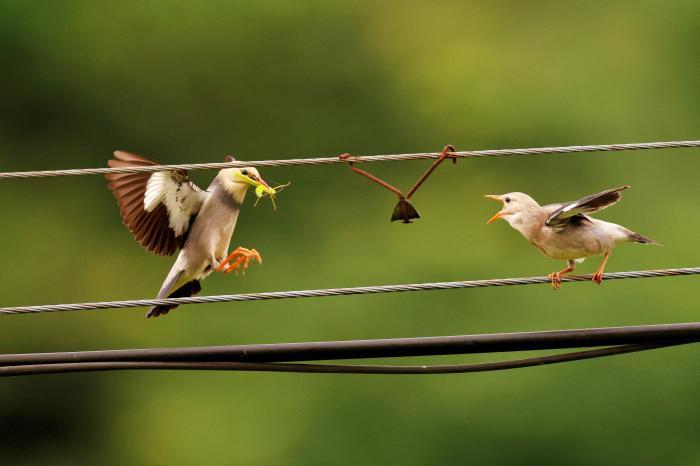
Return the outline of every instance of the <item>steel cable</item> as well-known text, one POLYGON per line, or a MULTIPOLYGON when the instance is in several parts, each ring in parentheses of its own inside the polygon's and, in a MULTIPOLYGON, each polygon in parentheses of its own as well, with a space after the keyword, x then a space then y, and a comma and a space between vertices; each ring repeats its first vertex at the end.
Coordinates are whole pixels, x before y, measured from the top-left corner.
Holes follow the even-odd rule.
MULTIPOLYGON (((25 314, 123 308, 146 307, 151 306, 235 302, 337 296, 454 289, 526 285, 550 283, 550 278, 546 276, 478 280, 371 286, 307 290, 265 292, 225 295, 199 296, 176 298, 127 300, 86 303, 60 304, 7 307, 0 308, 0 315, 25 314)), ((696 275, 700 274, 700 267, 648 270, 604 273, 604 280, 611 280, 696 275)), ((573 275, 562 277, 562 282, 571 282, 590 281, 593 275, 573 275)))
MULTIPOLYGON (((0 172, 0 179, 14 179, 71 176, 94 175, 112 173, 149 173, 168 170, 193 170, 216 169, 253 166, 258 167, 342 164, 348 162, 337 157, 322 157, 320 158, 303 158, 225 162, 178 164, 160 165, 141 167, 103 168, 90 168, 32 171, 14 172, 0 172)), ((677 148, 689 148, 700 147, 700 141, 679 141, 594 145, 487 150, 449 152, 459 158, 477 158, 503 156, 558 154, 568 153, 599 152, 677 148)), ((387 161, 401 161, 427 159, 435 159, 441 156, 441 152, 422 152, 418 153, 383 155, 353 156, 352 163, 359 163, 387 161)))

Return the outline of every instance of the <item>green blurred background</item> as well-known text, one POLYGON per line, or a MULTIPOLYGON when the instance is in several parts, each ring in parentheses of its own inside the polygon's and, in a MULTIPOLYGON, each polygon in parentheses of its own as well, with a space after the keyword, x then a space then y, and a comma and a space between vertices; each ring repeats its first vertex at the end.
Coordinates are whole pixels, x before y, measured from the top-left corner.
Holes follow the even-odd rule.
MULTIPOLYGON (((235 1, 62 2, 1 1, 0 171, 104 166, 113 149, 133 150, 165 163, 221 161, 227 153, 244 160, 274 158, 437 151, 449 142, 464 150, 695 139, 700 135, 700 4, 696 1, 331 2, 235 1)), ((585 362, 496 373, 443 376, 380 376, 146 372, 86 374, 9 379, 0 381, 0 449, 4 464, 155 464, 548 464, 698 464, 697 422, 700 417, 698 347, 691 346, 585 362)), ((395 198, 340 166, 264 169, 264 178, 293 185, 281 195, 276 213, 268 203, 245 207, 232 244, 258 248, 266 260, 244 277, 214 275, 204 283, 204 294, 540 275, 564 265, 542 256, 504 223, 484 224, 499 207, 481 195, 521 190, 544 203, 567 200, 625 183, 633 185, 622 203, 600 215, 663 242, 665 247, 622 246, 612 255, 609 271, 699 265, 697 201, 698 149, 470 160, 442 167, 413 201, 424 218, 410 226, 388 223, 395 198)), ((558 294, 539 286, 182 307, 165 318, 147 321, 140 309, 4 317, 0 323, 1 353, 421 336, 695 321, 696 277, 565 285, 558 294)), ((1 306, 154 297, 173 260, 144 253, 121 224, 116 205, 101 176, 1 182, 3 264, 0 271, 1 306)), ((407 188, 428 163, 373 164, 370 169, 407 188)), ((192 178, 206 186, 214 172, 196 172, 192 178)), ((483 361, 486 357, 444 357, 438 361, 483 361)), ((592 258, 578 269, 590 274, 600 262, 592 258)))

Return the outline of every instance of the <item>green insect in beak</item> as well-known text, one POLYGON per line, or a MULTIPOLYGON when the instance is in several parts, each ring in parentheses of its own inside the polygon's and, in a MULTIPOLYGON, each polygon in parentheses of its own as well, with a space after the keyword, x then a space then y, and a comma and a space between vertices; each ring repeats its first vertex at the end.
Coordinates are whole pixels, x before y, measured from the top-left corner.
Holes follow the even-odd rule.
POLYGON ((274 211, 277 209, 275 200, 275 196, 285 188, 289 186, 292 183, 288 183, 283 185, 279 185, 275 187, 266 186, 262 184, 256 187, 255 192, 256 198, 255 207, 261 199, 265 197, 269 197, 272 203, 274 211))

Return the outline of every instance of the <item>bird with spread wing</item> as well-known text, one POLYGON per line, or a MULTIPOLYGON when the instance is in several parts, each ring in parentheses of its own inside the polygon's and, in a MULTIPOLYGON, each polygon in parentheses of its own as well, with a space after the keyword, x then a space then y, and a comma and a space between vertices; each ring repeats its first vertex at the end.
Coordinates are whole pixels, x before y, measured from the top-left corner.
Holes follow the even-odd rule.
MULTIPOLYGON (((108 186, 117 199, 124 224, 143 247, 156 255, 170 256, 180 247, 180 252, 158 295, 158 299, 176 297, 188 297, 201 292, 200 282, 214 271, 225 273, 246 269, 251 260, 263 261, 257 250, 238 247, 229 255, 228 250, 245 195, 249 187, 255 188, 258 195, 274 196, 275 192, 260 176, 255 167, 245 168, 226 168, 221 170, 206 190, 202 190, 190 181, 186 171, 160 171, 152 173, 110 173, 105 176, 109 182, 108 186)), ((108 164, 113 168, 154 166, 158 164, 141 156, 117 150, 108 164)), ((150 318, 166 314, 178 305, 152 306, 146 316, 150 318)), ((235 161, 231 156, 226 161, 235 161)))
POLYGON ((561 276, 573 272, 575 266, 589 256, 604 255, 603 262, 591 280, 595 283, 602 284, 604 269, 613 248, 619 243, 630 242, 657 244, 656 242, 619 225, 592 218, 588 214, 602 210, 618 202, 621 198, 621 192, 630 186, 622 186, 584 197, 578 201, 541 206, 529 195, 518 192, 514 192, 501 195, 487 195, 488 198, 503 202, 503 208, 488 221, 489 224, 500 218, 506 221, 544 254, 551 258, 567 260, 567 267, 563 270, 549 274, 551 285, 555 290, 561 288, 561 276))

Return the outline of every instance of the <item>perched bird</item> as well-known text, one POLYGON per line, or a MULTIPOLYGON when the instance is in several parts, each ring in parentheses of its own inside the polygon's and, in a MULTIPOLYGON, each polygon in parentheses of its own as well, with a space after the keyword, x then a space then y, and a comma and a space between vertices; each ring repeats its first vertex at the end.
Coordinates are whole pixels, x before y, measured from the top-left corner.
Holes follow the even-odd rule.
POLYGON ((568 266, 563 270, 549 274, 552 286, 555 290, 561 287, 561 276, 572 272, 577 264, 589 256, 604 255, 603 262, 591 280, 595 283, 602 284, 604 269, 612 250, 618 243, 629 242, 656 244, 656 242, 619 225, 592 218, 588 214, 602 210, 618 202, 621 198, 620 192, 630 187, 623 186, 587 196, 577 201, 541 206, 527 194, 516 192, 499 195, 488 195, 484 197, 503 202, 503 209, 494 215, 487 223, 491 223, 500 218, 506 221, 544 254, 552 258, 566 260, 568 266))
MULTIPOLYGON (((252 168, 223 168, 205 191, 189 180, 186 171, 163 171, 148 173, 107 174, 108 186, 117 199, 124 224, 143 247, 157 255, 172 255, 179 246, 181 250, 158 295, 158 299, 170 297, 188 297, 201 292, 200 282, 214 271, 228 273, 240 269, 245 270, 252 259, 262 262, 260 254, 255 250, 240 247, 228 254, 231 239, 245 195, 249 187, 255 187, 257 193, 274 196, 275 192, 260 176, 257 170, 252 168)), ((157 163, 135 154, 117 150, 108 164, 112 168, 152 166, 157 163)), ((147 314, 148 318, 166 314, 177 305, 153 306, 147 314)), ((231 156, 226 161, 235 161, 231 156)))

